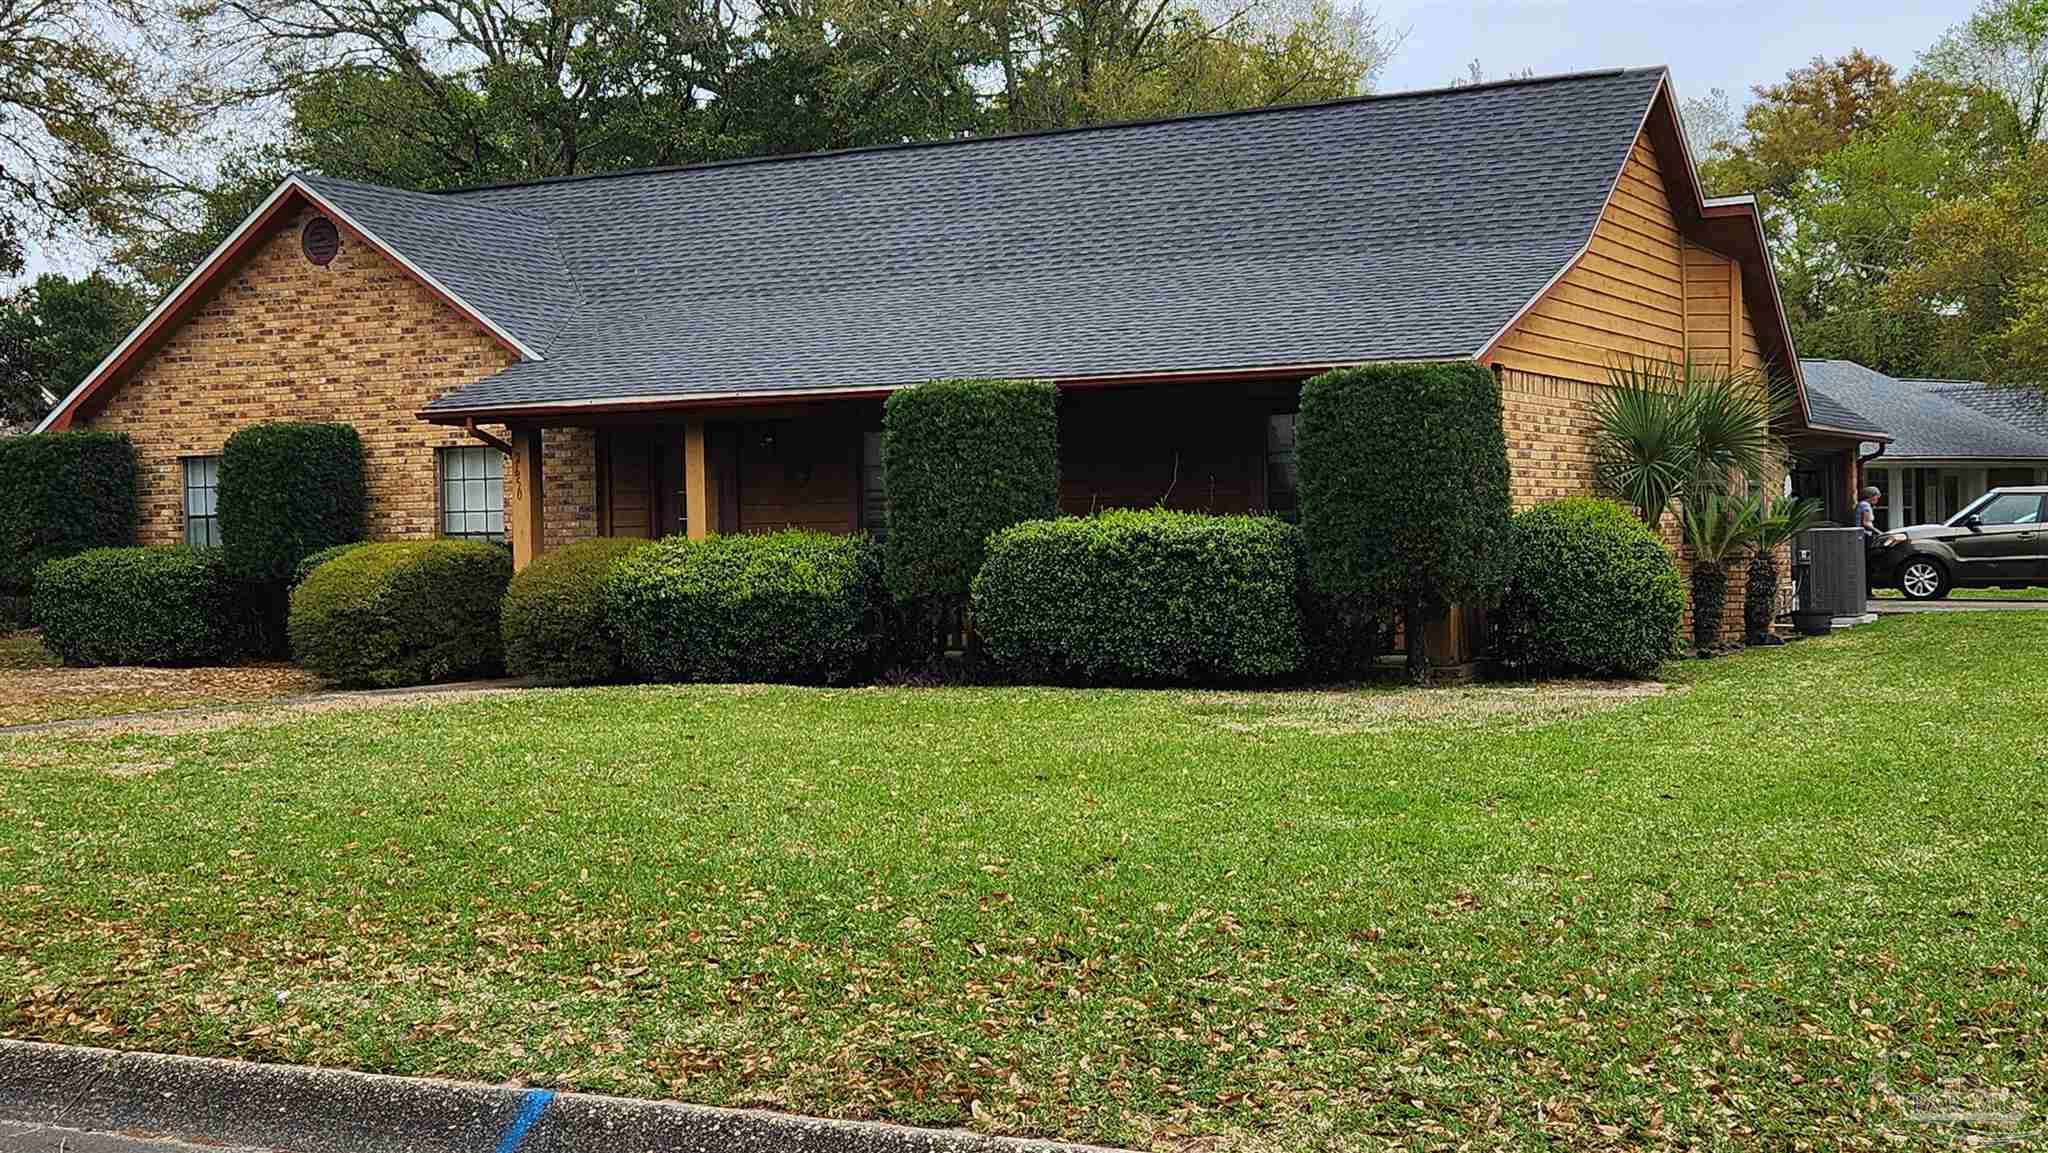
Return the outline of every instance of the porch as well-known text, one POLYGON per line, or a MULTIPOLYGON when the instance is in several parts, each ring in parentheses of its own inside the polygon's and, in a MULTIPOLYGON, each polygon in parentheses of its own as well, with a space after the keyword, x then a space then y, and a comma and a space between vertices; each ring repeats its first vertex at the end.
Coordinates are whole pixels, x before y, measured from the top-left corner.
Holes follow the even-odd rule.
MULTIPOLYGON (((803 530, 836 533, 886 533, 886 505, 881 438, 884 395, 867 395, 775 404, 706 404, 653 411, 579 414, 576 419, 509 422, 504 494, 507 533, 518 568, 549 546, 593 536, 646 538, 803 530)), ((1060 402, 1060 507, 1076 515, 1117 507, 1163 507, 1215 513, 1269 512, 1291 517, 1295 506, 1294 423, 1300 380, 1063 389, 1060 402)))
POLYGON ((1845 526, 1853 524, 1860 490, 1866 483, 1866 470, 1875 456, 1863 452, 1866 442, 1850 436, 1811 432, 1791 438, 1792 459, 1787 481, 1789 496, 1818 500, 1822 504, 1824 521, 1845 526))
POLYGON ((1866 469, 1868 483, 1879 488, 1885 496, 1876 509, 1877 524, 1886 529, 1944 522, 1994 488, 2039 484, 2048 473, 2037 462, 2021 460, 2002 462, 1911 460, 1901 458, 1882 468, 1879 461, 1866 469))

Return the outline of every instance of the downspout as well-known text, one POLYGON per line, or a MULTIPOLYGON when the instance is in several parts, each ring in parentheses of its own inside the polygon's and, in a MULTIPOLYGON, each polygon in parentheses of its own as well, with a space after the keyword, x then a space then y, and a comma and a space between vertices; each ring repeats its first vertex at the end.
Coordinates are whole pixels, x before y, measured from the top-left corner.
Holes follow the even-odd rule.
POLYGON ((1858 455, 1855 460, 1851 499, 1848 506, 1853 509, 1861 497, 1861 489, 1864 485, 1865 465, 1883 456, 1888 446, 1887 442, 1879 441, 1875 451, 1866 456, 1858 455))

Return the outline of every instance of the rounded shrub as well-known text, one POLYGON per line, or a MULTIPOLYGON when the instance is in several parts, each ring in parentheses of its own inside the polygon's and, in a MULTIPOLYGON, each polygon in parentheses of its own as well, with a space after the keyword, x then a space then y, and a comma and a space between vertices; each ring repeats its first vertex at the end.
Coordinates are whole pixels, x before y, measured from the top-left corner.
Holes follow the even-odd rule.
POLYGON ((356 549, 364 546, 365 542, 350 542, 332 546, 311 554, 297 563, 293 570, 288 586, 294 588, 303 583, 312 572, 323 564, 356 549))
POLYGON ((531 676, 548 683, 569 684, 619 680, 624 670, 619 641, 607 618, 605 586, 618 562, 648 541, 605 537, 581 541, 541 554, 513 578, 505 594, 501 622, 506 669, 513 676, 531 676))
POLYGON ((1494 653, 1504 669, 1523 675, 1649 676, 1676 651, 1684 608, 1684 586, 1673 556, 1659 537, 1625 506, 1605 499, 1573 498, 1532 507, 1514 516, 1510 534, 1511 575, 1507 592, 1492 616, 1494 653))
POLYGON ((1298 529, 1272 518, 1116 509, 1088 517, 1029 521, 993 534, 972 591, 975 618, 987 655, 1008 674, 1026 680, 1062 683, 1164 683, 1257 681, 1296 672, 1303 658, 1299 603, 1301 551, 1298 529))
POLYGON ((238 430, 227 439, 221 453, 217 510, 228 567, 238 579, 254 582, 286 582, 303 559, 335 545, 362 540, 366 499, 363 446, 357 430, 349 424, 284 422, 252 425, 238 430))
POLYGON ((191 665, 224 661, 238 657, 247 638, 234 583, 229 579, 218 551, 178 547, 97 549, 47 562, 37 571, 31 613, 46 646, 71 665, 191 665))
POLYGON ((634 675, 650 681, 846 683, 879 663, 889 606, 878 548, 867 539, 806 532, 785 532, 767 535, 723 535, 694 540, 674 536, 633 551, 617 563, 606 584, 605 613, 620 642, 626 669, 634 675))
POLYGON ((388 687, 493 675, 502 668, 499 613, 512 570, 507 550, 487 543, 435 540, 374 543, 349 550, 313 569, 291 594, 288 633, 294 659, 312 672, 342 685, 388 687))

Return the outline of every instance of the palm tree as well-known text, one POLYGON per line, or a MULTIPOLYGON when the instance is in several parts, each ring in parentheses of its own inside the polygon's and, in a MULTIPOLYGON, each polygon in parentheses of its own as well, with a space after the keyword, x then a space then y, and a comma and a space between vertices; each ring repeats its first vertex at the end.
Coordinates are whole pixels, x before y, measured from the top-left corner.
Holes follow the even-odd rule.
POLYGON ((1597 424, 1593 444, 1597 486, 1633 507, 1644 521, 1655 528, 1674 501, 1705 491, 1727 494, 1738 481, 1757 489, 1778 448, 1771 430, 1772 419, 1787 397, 1758 373, 1699 365, 1689 359, 1683 362, 1644 360, 1611 369, 1611 387, 1593 402, 1597 424))
POLYGON ((1760 374, 1744 371, 1733 373, 1694 373, 1690 368, 1685 397, 1695 435, 1693 473, 1688 486, 1693 491, 1712 489, 1726 494, 1739 481, 1752 491, 1762 491, 1764 473, 1784 451, 1773 431, 1773 422, 1789 399, 1788 394, 1760 374))
POLYGON ((1763 505, 1746 501, 1742 493, 1764 491, 1766 474, 1784 450, 1772 431, 1773 420, 1791 397, 1762 374, 1687 361, 1644 360, 1611 369, 1611 388, 1594 402, 1597 425, 1593 439, 1597 486, 1631 505, 1645 522, 1655 529, 1676 502, 1683 539, 1695 560, 1692 576, 1695 645, 1708 653, 1718 638, 1729 563, 1750 544, 1763 518, 1763 505))
POLYGON ((1757 524, 1752 556, 1749 563, 1745 593, 1745 632, 1752 643, 1767 632, 1776 614, 1776 599, 1780 576, 1776 553, 1777 549, 1819 522, 1824 516, 1824 502, 1810 498, 1764 502, 1759 498, 1752 514, 1757 524))
POLYGON ((1598 424, 1593 440, 1597 487, 1632 506, 1642 520, 1654 528, 1696 472, 1697 432, 1691 407, 1684 402, 1685 384, 1678 367, 1670 362, 1645 361, 1612 370, 1612 388, 1596 397, 1593 408, 1598 424))
POLYGON ((1710 655, 1720 636, 1729 563, 1755 542, 1759 526, 1758 507, 1753 501, 1727 496, 1714 486, 1695 490, 1680 506, 1680 521, 1683 537, 1692 557, 1691 583, 1694 646, 1698 656, 1710 655))

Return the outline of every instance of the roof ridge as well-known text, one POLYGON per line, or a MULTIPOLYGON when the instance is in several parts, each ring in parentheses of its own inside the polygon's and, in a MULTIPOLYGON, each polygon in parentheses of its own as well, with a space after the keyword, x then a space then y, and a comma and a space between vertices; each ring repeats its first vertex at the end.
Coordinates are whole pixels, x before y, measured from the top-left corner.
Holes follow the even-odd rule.
POLYGON ((460 204, 475 211, 512 216, 524 219, 545 222, 546 215, 523 205, 490 203, 443 197, 439 193, 447 190, 419 189, 336 176, 309 170, 296 170, 287 174, 287 179, 330 184, 371 193, 419 198, 447 204, 460 204))
POLYGON ((1355 105, 1373 104, 1636 75, 1668 74, 1668 65, 1602 69, 1380 93, 1369 93, 1312 101, 1203 112, 1048 129, 871 145, 583 173, 497 182, 485 182, 420 191, 421 195, 458 197, 472 193, 693 172, 853 156, 1009 142, 1092 133, 1102 133, 1224 119, 1303 112, 1355 105))

